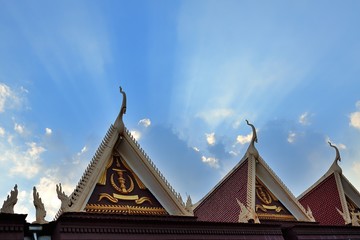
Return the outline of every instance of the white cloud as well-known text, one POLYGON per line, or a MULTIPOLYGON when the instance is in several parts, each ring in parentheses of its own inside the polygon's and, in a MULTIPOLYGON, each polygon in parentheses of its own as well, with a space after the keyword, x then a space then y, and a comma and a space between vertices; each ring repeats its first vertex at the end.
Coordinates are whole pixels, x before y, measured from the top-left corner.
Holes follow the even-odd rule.
POLYGON ((141 137, 141 132, 135 130, 131 130, 133 131, 130 131, 131 134, 138 142, 141 137))
POLYGON ((17 213, 25 214, 29 214, 29 207, 34 207, 32 206, 31 205, 32 201, 32 197, 30 197, 30 195, 25 191, 23 190, 18 192, 18 201, 16 205, 14 207, 14 212, 17 213))
POLYGON ((290 131, 288 135, 287 141, 290 143, 293 143, 294 142, 296 137, 296 133, 295 133, 291 131, 290 131))
POLYGON ((252 138, 252 132, 247 135, 238 135, 236 139, 236 142, 242 144, 242 145, 250 142, 252 138))
POLYGON ((235 157, 236 156, 238 156, 238 153, 234 151, 229 151, 229 154, 235 157))
POLYGON ((3 83, 0 83, 0 113, 5 111, 6 108, 13 107, 20 104, 20 98, 12 91, 10 87, 3 83))
POLYGON ((201 157, 202 162, 209 165, 210 167, 215 168, 219 168, 219 164, 217 159, 213 157, 208 157, 208 158, 204 156, 201 157))
POLYGON ((205 133, 205 134, 207 142, 209 145, 214 145, 216 141, 215 134, 214 132, 209 134, 205 133))
POLYGON ((52 129, 48 128, 45 128, 45 134, 48 135, 48 136, 52 134, 52 129))
POLYGON ((46 149, 34 142, 29 142, 31 143, 26 143, 27 147, 25 151, 22 150, 21 147, 14 147, 6 149, 2 156, 0 158, 1 161, 9 161, 13 164, 9 170, 10 175, 15 175, 23 177, 30 179, 34 177, 40 170, 41 166, 41 160, 40 156, 46 149))
POLYGON ((5 134, 5 129, 1 127, 0 128, 0 135, 2 138, 5 134))
POLYGON ((360 130, 360 112, 354 112, 350 114, 350 121, 349 125, 359 130, 360 130))
POLYGON ((144 127, 148 127, 152 124, 151 123, 150 119, 146 118, 145 119, 141 119, 138 123, 138 125, 140 125, 144 127))
POLYGON ((22 134, 24 133, 24 129, 25 129, 24 125, 21 125, 17 123, 15 123, 14 128, 14 129, 17 133, 22 134))
POLYGON ((300 124, 304 125, 308 125, 310 124, 309 120, 309 116, 310 117, 308 112, 304 112, 304 113, 300 115, 299 120, 298 120, 300 124))
POLYGON ((200 150, 199 148, 195 147, 193 147, 193 150, 197 152, 201 151, 200 150))

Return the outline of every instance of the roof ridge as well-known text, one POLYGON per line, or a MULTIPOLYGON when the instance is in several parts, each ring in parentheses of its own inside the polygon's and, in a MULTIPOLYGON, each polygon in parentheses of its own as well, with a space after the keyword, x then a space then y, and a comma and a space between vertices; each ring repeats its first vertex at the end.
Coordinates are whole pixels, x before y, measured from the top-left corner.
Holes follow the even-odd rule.
POLYGON ((281 179, 281 178, 276 175, 276 174, 270 167, 263 158, 259 155, 259 160, 261 160, 262 164, 267 168, 269 172, 274 178, 290 197, 293 201, 303 212, 307 217, 307 212, 306 210, 295 196, 290 190, 284 183, 281 179))
POLYGON ((157 168, 155 164, 151 159, 140 145, 138 142, 128 129, 125 126, 125 130, 124 132, 133 142, 139 151, 147 162, 148 164, 152 169, 158 176, 163 182, 163 183, 174 196, 181 205, 185 207, 185 203, 184 203, 180 194, 181 193, 176 192, 176 191, 171 185, 165 177, 158 168, 157 168))
MULTIPOLYGON (((99 161, 106 147, 110 147, 108 145, 110 140, 116 132, 116 129, 113 124, 111 124, 108 130, 92 158, 92 159, 86 168, 84 172, 76 186, 74 190, 69 197, 69 208, 77 202, 78 198, 82 192, 88 182, 89 178, 99 161)), ((55 220, 61 215, 63 211, 60 208, 59 210, 55 216, 54 219, 55 220)))

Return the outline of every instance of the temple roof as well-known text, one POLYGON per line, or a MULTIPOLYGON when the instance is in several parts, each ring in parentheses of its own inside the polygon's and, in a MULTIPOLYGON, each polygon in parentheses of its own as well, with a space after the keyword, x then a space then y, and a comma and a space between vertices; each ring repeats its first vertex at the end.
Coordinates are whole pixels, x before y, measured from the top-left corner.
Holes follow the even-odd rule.
POLYGON ((62 205, 56 217, 58 217, 63 212, 80 212, 84 211, 96 213, 107 213, 153 215, 168 215, 191 216, 192 212, 187 210, 184 203, 181 198, 180 194, 175 191, 128 130, 124 124, 122 118, 126 110, 126 95, 120 88, 120 91, 123 95, 123 103, 119 114, 114 123, 110 127, 104 138, 81 178, 72 194, 68 197, 62 192, 61 187, 57 189, 59 198, 62 200, 62 205))
POLYGON ((335 148, 336 152, 335 160, 326 173, 317 181, 298 197, 299 201, 305 206, 310 206, 313 211, 313 214, 316 220, 322 224, 335 225, 353 224, 354 225, 359 224, 357 220, 358 216, 352 217, 352 214, 359 215, 360 209, 359 210, 360 202, 360 194, 347 178, 342 174, 342 170, 338 163, 341 160, 338 148, 329 142, 331 147, 335 148))
POLYGON ((260 155, 255 147, 255 143, 257 139, 256 131, 253 125, 247 122, 252 128, 253 134, 251 142, 244 156, 240 161, 211 191, 195 205, 194 214, 199 220, 210 221, 242 222, 253 221, 258 222, 270 220, 281 221, 314 221, 311 215, 311 211, 306 211, 303 207, 280 179, 271 169, 260 155))

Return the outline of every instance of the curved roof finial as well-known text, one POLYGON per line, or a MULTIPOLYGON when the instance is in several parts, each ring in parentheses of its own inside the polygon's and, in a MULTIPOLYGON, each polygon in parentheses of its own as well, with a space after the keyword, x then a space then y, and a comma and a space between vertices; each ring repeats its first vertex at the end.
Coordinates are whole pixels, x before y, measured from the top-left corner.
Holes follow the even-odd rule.
POLYGON ((252 124, 248 122, 250 121, 246 120, 247 125, 251 126, 253 134, 252 137, 251 143, 254 144, 255 141, 257 144, 257 137, 256 130, 253 124, 252 124))
POLYGON ((126 93, 123 91, 121 85, 120 87, 120 92, 123 96, 122 104, 120 112, 120 116, 122 119, 122 117, 126 112, 126 93))
POLYGON ((339 152, 338 148, 329 141, 328 140, 329 145, 335 149, 336 151, 335 163, 337 161, 341 161, 340 153, 339 152))

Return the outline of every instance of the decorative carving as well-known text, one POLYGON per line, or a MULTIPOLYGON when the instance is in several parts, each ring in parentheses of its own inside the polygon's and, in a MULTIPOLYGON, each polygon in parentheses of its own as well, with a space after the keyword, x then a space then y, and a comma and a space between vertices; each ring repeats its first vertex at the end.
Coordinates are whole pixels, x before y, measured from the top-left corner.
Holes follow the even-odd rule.
POLYGON ((346 200, 348 209, 350 214, 351 220, 352 227, 353 226, 360 226, 360 211, 359 207, 357 207, 355 203, 352 201, 346 196, 346 200))
POLYGON ((341 161, 341 159, 340 154, 338 149, 335 145, 331 145, 333 144, 329 141, 328 140, 329 145, 334 148, 336 152, 335 161, 335 162, 340 161, 341 161))
POLYGON ((343 218, 346 225, 349 224, 351 224, 352 220, 351 222, 351 219, 348 219, 345 213, 344 213, 336 207, 336 209, 338 212, 343 218))
POLYGON ((45 218, 46 214, 45 208, 40 197, 38 192, 37 191, 35 187, 33 189, 33 201, 36 211, 36 221, 32 222, 35 223, 41 224, 48 223, 44 218, 45 218))
POLYGON ((126 112, 126 94, 122 89, 122 87, 120 87, 120 92, 123 96, 122 104, 119 115, 120 125, 118 130, 119 130, 120 137, 121 136, 123 136, 125 130, 125 126, 123 122, 123 116, 126 112))
POLYGON ((263 186, 257 178, 256 180, 256 194, 258 198, 261 202, 263 204, 256 204, 256 211, 261 210, 264 212, 267 212, 267 210, 273 210, 278 213, 285 210, 284 209, 282 206, 277 205, 278 199, 277 201, 276 197, 263 186))
POLYGON ((250 121, 246 120, 247 125, 251 126, 253 134, 252 137, 250 144, 247 151, 247 155, 250 156, 254 156, 256 160, 259 156, 259 154, 256 148, 255 147, 255 141, 257 144, 258 139, 257 137, 256 130, 253 124, 252 124, 248 122, 250 121))
POLYGON ((101 212, 102 213, 111 213, 132 214, 140 214, 159 215, 167 215, 167 213, 163 208, 157 207, 141 207, 137 206, 121 205, 113 205, 93 204, 87 204, 85 210, 88 212, 92 212, 97 213, 101 212))
POLYGON ((309 206, 307 206, 306 214, 311 221, 314 222, 316 221, 314 217, 313 216, 312 212, 309 206))
POLYGON ((185 208, 189 213, 193 214, 193 208, 192 208, 193 206, 192 201, 190 195, 187 197, 187 199, 186 203, 185 208))
POLYGON ((240 210, 238 222, 243 223, 247 223, 251 222, 256 223, 260 223, 260 221, 254 209, 247 207, 241 202, 236 198, 236 200, 239 206, 240 206, 240 210))
POLYGON ((14 207, 17 202, 18 198, 17 200, 18 192, 17 185, 15 185, 14 190, 11 190, 10 195, 8 195, 6 200, 5 200, 1 209, 0 210, 1 213, 8 213, 13 214, 14 212, 14 207))
MULTIPOLYGON (((102 199, 106 199, 113 203, 118 203, 119 200, 132 201, 139 205, 145 202, 152 204, 150 198, 144 196, 140 198, 138 194, 132 194, 135 187, 135 182, 137 188, 141 189, 145 189, 144 185, 136 175, 130 168, 126 163, 126 162, 121 160, 120 156, 113 155, 110 163, 106 167, 104 175, 106 177, 108 171, 114 162, 115 166, 110 170, 113 171, 117 174, 117 181, 114 180, 114 172, 110 176, 110 184, 115 191, 111 194, 107 193, 100 193, 99 196, 98 201, 101 201, 102 199)), ((106 179, 103 180, 106 182, 106 179)))
POLYGON ((61 211, 66 212, 68 210, 70 201, 69 197, 66 195, 64 191, 62 191, 62 187, 60 182, 59 185, 56 185, 56 190, 58 198, 61 202, 61 208, 60 206, 61 211))

